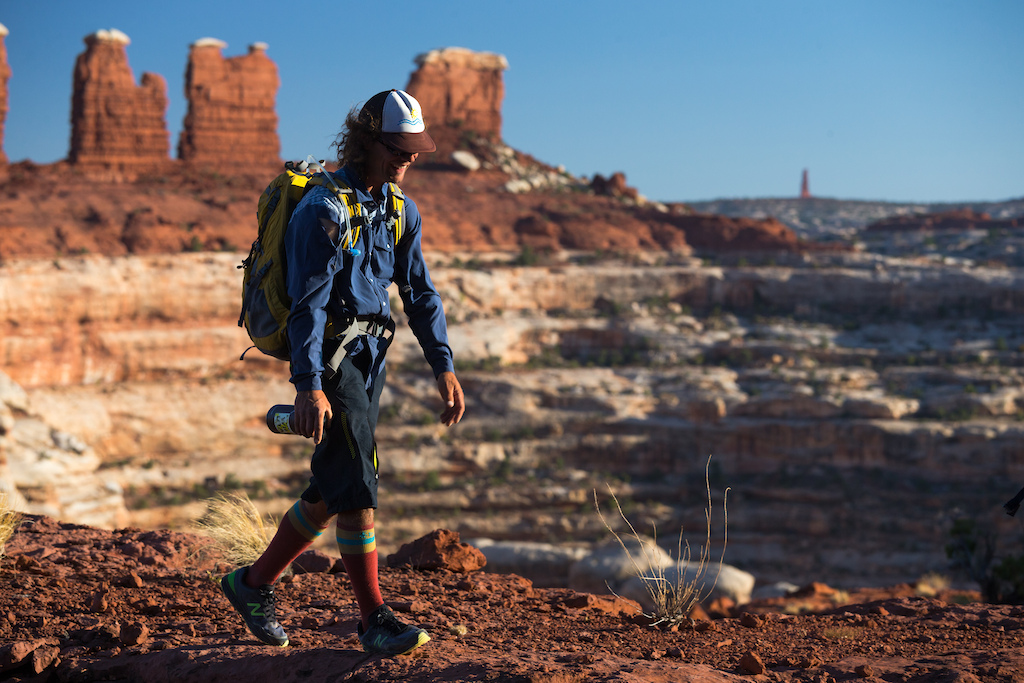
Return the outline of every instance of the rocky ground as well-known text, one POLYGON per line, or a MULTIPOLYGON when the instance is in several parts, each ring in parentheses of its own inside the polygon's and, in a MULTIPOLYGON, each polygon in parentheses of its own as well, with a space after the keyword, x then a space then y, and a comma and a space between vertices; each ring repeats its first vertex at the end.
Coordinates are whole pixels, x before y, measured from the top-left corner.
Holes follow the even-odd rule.
POLYGON ((925 591, 925 586, 839 592, 815 583, 786 598, 758 601, 737 608, 718 602, 690 615, 695 618, 668 629, 650 624, 629 600, 558 589, 538 589, 522 577, 451 569, 382 568, 382 588, 399 615, 428 628, 433 640, 409 656, 387 659, 363 654, 354 635, 355 608, 344 574, 312 572, 286 576, 278 589, 279 614, 292 639, 287 649, 275 649, 256 643, 220 593, 216 581, 227 568, 205 539, 189 534, 128 528, 106 531, 30 515, 7 545, 0 571, 0 681, 208 681, 297 680, 441 682, 498 681, 542 682, 625 681, 643 682, 751 680, 817 682, 858 680, 940 682, 1007 682, 1024 680, 1024 607, 983 604, 976 593, 925 591))

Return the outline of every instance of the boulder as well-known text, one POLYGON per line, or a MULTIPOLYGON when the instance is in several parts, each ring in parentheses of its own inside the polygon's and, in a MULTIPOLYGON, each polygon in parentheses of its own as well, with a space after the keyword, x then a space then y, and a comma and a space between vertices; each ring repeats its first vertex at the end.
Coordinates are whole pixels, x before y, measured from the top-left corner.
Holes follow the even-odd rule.
POLYGON ((464 150, 457 150, 451 153, 452 160, 460 167, 471 172, 479 170, 481 167, 481 162, 471 152, 464 150))
POLYGON ((642 541, 633 536, 623 536, 622 540, 628 550, 624 549, 617 541, 612 541, 597 547, 588 555, 571 566, 569 574, 569 588, 581 592, 600 594, 615 592, 627 581, 635 576, 638 570, 646 572, 652 568, 656 570, 672 566, 674 561, 669 553, 660 547, 651 539, 644 537, 642 541))
POLYGON ((319 550, 313 549, 308 549, 299 555, 291 564, 292 569, 295 574, 316 573, 332 573, 339 560, 319 550))
POLYGON ((483 568, 487 562, 485 556, 480 550, 460 541, 459 533, 444 529, 439 529, 410 543, 405 544, 395 553, 388 556, 387 563, 389 567, 409 567, 422 570, 443 569, 458 572, 471 572, 483 568))
POLYGON ((779 581, 766 585, 758 586, 751 594, 752 599, 768 599, 782 597, 790 595, 800 590, 800 586, 787 581, 779 581))
MULTIPOLYGON (((681 566, 674 564, 664 569, 661 576, 667 586, 677 586, 681 584, 689 586, 698 594, 700 602, 704 603, 725 597, 740 605, 750 602, 755 580, 753 575, 730 565, 710 562, 702 569, 698 563, 690 562, 681 566)), ((624 582, 616 592, 619 596, 637 601, 646 611, 654 607, 648 586, 656 588, 660 581, 634 576, 624 582)))
POLYGON ((481 550, 486 558, 488 570, 495 573, 516 574, 528 579, 537 587, 564 587, 568 585, 570 569, 574 563, 584 558, 589 552, 584 548, 576 548, 538 542, 495 541, 486 538, 468 540, 469 544, 481 550))

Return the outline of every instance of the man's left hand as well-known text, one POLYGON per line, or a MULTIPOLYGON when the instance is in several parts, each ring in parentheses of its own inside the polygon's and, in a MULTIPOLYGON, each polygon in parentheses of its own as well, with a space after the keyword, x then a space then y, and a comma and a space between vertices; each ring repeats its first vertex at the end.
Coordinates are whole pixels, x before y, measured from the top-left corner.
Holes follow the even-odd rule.
POLYGON ((464 393, 458 380, 453 372, 445 371, 436 379, 440 395, 446 406, 440 417, 440 421, 447 426, 452 426, 460 421, 465 411, 464 393))

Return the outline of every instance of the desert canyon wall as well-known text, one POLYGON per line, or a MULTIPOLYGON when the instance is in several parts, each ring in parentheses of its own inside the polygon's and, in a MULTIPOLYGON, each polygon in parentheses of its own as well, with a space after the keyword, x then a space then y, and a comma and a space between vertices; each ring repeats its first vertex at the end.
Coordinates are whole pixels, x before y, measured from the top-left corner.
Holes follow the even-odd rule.
POLYGON ((278 161, 280 153, 275 106, 279 80, 276 64, 266 56, 266 43, 255 43, 250 46, 248 54, 225 59, 221 53, 227 43, 206 37, 192 44, 189 55, 185 88, 188 101, 188 108, 178 146, 178 156, 183 161, 195 164, 217 164, 229 160, 236 165, 265 164, 278 161))
POLYGON ((438 145, 438 156, 444 156, 458 148, 461 136, 471 133, 496 142, 502 139, 501 107, 504 96, 503 72, 509 67, 504 55, 486 52, 476 52, 461 48, 444 48, 419 55, 415 60, 418 68, 411 76, 406 87, 407 91, 419 100, 426 114, 430 133, 438 145))
POLYGON ((8 108, 8 82, 11 76, 11 70, 8 63, 5 41, 5 36, 9 33, 7 28, 2 24, 0 24, 0 164, 7 164, 7 158, 3 148, 4 139, 4 129, 8 108))
POLYGON ((84 169, 123 172, 139 171, 159 166, 168 162, 169 138, 165 117, 168 104, 166 82, 162 76, 146 72, 137 87, 127 58, 126 47, 130 42, 128 36, 116 30, 99 30, 85 37, 86 50, 78 56, 74 70, 69 161, 84 169))
MULTIPOLYGON (((819 577, 829 581, 908 580, 944 566, 943 537, 957 512, 985 510, 985 500, 1024 476, 1023 385, 1014 349, 1024 341, 1016 321, 1024 311, 1024 278, 994 269, 925 268, 909 264, 817 261, 816 267, 714 267, 686 257, 673 264, 612 262, 518 267, 499 261, 465 268, 454 254, 432 258, 431 270, 446 303, 452 341, 471 412, 453 434, 436 425, 431 379, 414 340, 402 321, 391 350, 379 442, 390 507, 384 511, 392 544, 446 526, 469 538, 576 543, 602 537, 587 498, 609 481, 659 528, 699 528, 702 474, 709 454, 716 496, 730 486, 729 561, 766 580, 819 577)), ((203 512, 202 492, 241 485, 274 513, 305 479, 307 442, 269 433, 262 419, 267 408, 294 396, 284 364, 252 353, 238 360, 249 341, 237 326, 237 254, 196 254, 178 256, 66 258, 4 265, 0 317, 7 321, 0 350, 11 387, 1 442, 8 476, 33 509, 101 524, 180 527, 203 512), (63 293, 76 287, 90 295, 69 300, 63 293), (66 322, 55 330, 50 314, 66 322)))

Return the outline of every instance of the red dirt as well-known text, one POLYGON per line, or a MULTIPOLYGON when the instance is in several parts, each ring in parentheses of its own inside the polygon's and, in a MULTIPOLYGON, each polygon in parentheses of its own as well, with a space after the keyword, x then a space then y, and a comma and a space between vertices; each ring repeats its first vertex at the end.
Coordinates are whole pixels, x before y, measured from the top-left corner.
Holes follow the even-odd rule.
POLYGON ((15 681, 437 681, 502 681, 579 683, 583 681, 722 681, 742 678, 764 681, 1024 681, 1024 607, 978 603, 956 604, 978 596, 916 597, 912 586, 837 594, 824 586, 810 585, 800 595, 749 604, 713 620, 701 618, 679 630, 662 630, 635 616, 635 602, 561 589, 537 589, 522 577, 487 573, 381 568, 382 589, 395 610, 428 629, 433 640, 409 656, 387 659, 363 654, 353 631, 357 614, 345 574, 311 573, 288 576, 278 588, 279 615, 291 638, 290 647, 279 649, 257 643, 220 593, 216 581, 229 567, 215 559, 200 536, 166 531, 100 530, 30 515, 7 545, 0 572, 0 679, 15 681))

